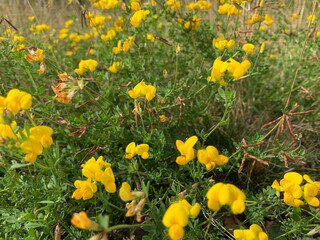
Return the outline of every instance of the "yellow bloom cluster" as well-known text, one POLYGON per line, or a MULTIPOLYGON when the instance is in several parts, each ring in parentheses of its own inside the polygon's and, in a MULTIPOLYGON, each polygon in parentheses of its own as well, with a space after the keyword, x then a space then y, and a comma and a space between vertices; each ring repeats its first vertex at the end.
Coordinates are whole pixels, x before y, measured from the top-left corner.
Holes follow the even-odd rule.
POLYGON ((232 15, 236 15, 236 16, 241 14, 242 12, 242 10, 237 8, 234 4, 230 4, 226 3, 224 4, 219 6, 218 11, 218 13, 222 15, 226 15, 230 16, 232 15))
POLYGON ((320 181, 314 181, 307 175, 302 175, 296 172, 289 172, 284 175, 284 178, 280 180, 280 183, 276 180, 273 182, 272 187, 277 190, 278 196, 283 191, 284 199, 283 197, 284 202, 291 206, 298 207, 305 204, 301 199, 302 196, 310 206, 319 207, 320 203, 319 199, 317 197, 320 191, 320 181), (303 181, 303 178, 307 182, 304 186, 300 186, 303 181))
POLYGON ((96 68, 98 64, 98 62, 97 61, 92 59, 87 59, 89 60, 81 60, 78 66, 79 67, 74 70, 74 72, 75 72, 80 75, 82 75, 89 70, 91 72, 93 72, 96 68))
POLYGON ((142 216, 141 212, 145 204, 146 200, 145 196, 147 195, 143 192, 139 191, 132 191, 131 188, 130 184, 126 182, 123 182, 121 186, 119 191, 119 195, 122 201, 126 202, 130 202, 131 203, 126 203, 126 207, 128 210, 125 216, 127 217, 131 217, 135 215, 137 216, 137 222, 141 222, 141 218, 142 216), (141 199, 140 199, 138 203, 137 204, 137 200, 141 197, 145 197, 141 199))
POLYGON ((30 47, 25 49, 29 52, 27 53, 29 54, 25 55, 25 59, 30 63, 32 63, 39 62, 40 64, 39 71, 38 69, 39 75, 43 74, 45 70, 44 63, 44 57, 43 50, 39 48, 30 47))
POLYGON ((258 23, 262 21, 262 18, 259 14, 255 13, 254 13, 249 20, 246 21, 247 24, 252 25, 258 23))
POLYGON ((95 183, 96 182, 101 182, 104 186, 106 191, 113 194, 116 190, 115 180, 113 172, 111 166, 111 164, 104 161, 101 155, 97 160, 93 157, 88 160, 85 164, 82 164, 82 173, 87 179, 86 181, 76 180, 74 184, 77 189, 73 193, 72 197, 78 200, 82 198, 85 200, 92 198, 94 193, 97 191, 97 187, 95 183), (95 182, 91 181, 94 180, 95 182))
POLYGON ((20 147, 22 151, 26 154, 25 159, 27 161, 33 163, 36 159, 38 155, 42 154, 44 148, 49 148, 53 142, 52 137, 53 131, 50 127, 44 126, 36 126, 24 131, 15 133, 14 131, 17 126, 16 120, 15 122, 12 117, 22 110, 26 110, 30 108, 32 104, 32 96, 25 92, 17 89, 13 89, 8 92, 7 97, 0 96, 0 142, 7 138, 15 139, 15 146, 20 147))
POLYGON ((38 155, 42 154, 43 150, 43 148, 48 148, 52 145, 53 141, 52 136, 53 132, 52 128, 51 128, 47 126, 36 126, 29 129, 29 134, 24 130, 23 132, 25 136, 23 137, 26 138, 27 136, 27 139, 23 141, 20 145, 20 147, 25 154, 26 154, 25 159, 28 162, 34 163, 38 155))
POLYGON ((256 224, 252 224, 249 229, 244 229, 246 230, 240 229, 235 229, 233 233, 236 240, 267 240, 269 239, 267 234, 264 232, 260 226, 256 224))
POLYGON ((188 224, 189 217, 190 218, 196 218, 198 215, 200 211, 201 207, 199 203, 195 203, 193 206, 185 199, 184 199, 177 202, 172 203, 166 211, 163 217, 162 221, 163 225, 169 228, 168 234, 169 234, 170 239, 177 240, 182 239, 184 235, 184 229, 188 224))
POLYGON ((221 85, 224 86, 226 85, 226 78, 229 76, 233 77, 233 79, 238 80, 243 76, 244 76, 250 67, 251 65, 250 61, 246 60, 245 60, 240 63, 232 58, 226 61, 225 62, 221 60, 221 57, 219 57, 214 61, 211 72, 211 76, 208 77, 208 81, 211 82, 216 82, 221 85))
POLYGON ((226 156, 219 154, 218 150, 213 146, 209 146, 205 149, 201 149, 197 151, 197 155, 198 161, 206 166, 207 170, 210 170, 216 167, 216 166, 220 166, 225 165, 228 161, 229 160, 226 156))
POLYGON ((130 19, 130 21, 131 25, 135 27, 136 28, 138 28, 143 20, 145 19, 150 12, 149 10, 140 10, 136 11, 130 19))
POLYGON ((170 8, 170 9, 176 11, 174 10, 179 10, 181 7, 181 2, 176 0, 167 0, 165 4, 170 8))
POLYGON ((254 45, 250 43, 245 43, 247 44, 244 44, 242 48, 248 55, 252 55, 254 51, 255 46, 254 45))
POLYGON ((217 166, 221 166, 226 164, 229 160, 226 156, 219 154, 218 150, 213 146, 209 146, 205 149, 199 149, 197 152, 194 148, 194 147, 198 140, 198 136, 193 136, 189 138, 184 142, 180 140, 176 140, 176 146, 179 151, 181 155, 176 158, 176 163, 180 165, 184 165, 191 161, 192 160, 197 156, 199 162, 204 165, 206 166, 207 170, 211 170, 217 166))
POLYGON ((128 144, 125 151, 126 151, 126 153, 125 158, 130 159, 137 155, 141 156, 141 158, 146 159, 150 158, 149 157, 149 152, 148 154, 149 149, 149 145, 147 144, 140 144, 136 146, 136 143, 134 142, 132 142, 128 144))
POLYGON ((245 204, 244 202, 246 198, 245 194, 238 188, 235 185, 231 184, 225 184, 220 182, 215 184, 208 190, 206 196, 208 199, 208 208, 214 211, 218 211, 223 205, 229 205, 230 209, 233 214, 240 214, 244 212, 245 208, 245 204))
POLYGON ((156 88, 152 85, 146 85, 144 81, 142 81, 136 85, 133 89, 128 91, 129 96, 134 99, 141 97, 145 97, 148 101, 151 101, 155 96, 156 92, 156 88))
POLYGON ((189 29, 198 30, 202 21, 203 20, 195 15, 193 16, 192 17, 192 18, 184 22, 184 25, 183 25, 185 29, 189 29))
POLYGON ((17 89, 13 89, 8 92, 8 93, 6 97, 0 96, 0 121, 2 121, 2 117, 1 116, 4 112, 5 110, 8 111, 14 115, 16 115, 19 111, 24 110, 26 110, 30 108, 32 104, 32 96, 28 93, 21 91, 17 89))
POLYGON ((214 39, 213 40, 213 47, 214 47, 220 50, 221 51, 228 50, 232 49, 235 43, 235 41, 231 39, 232 40, 229 40, 225 39, 224 35, 223 34, 219 34, 218 38, 214 39))
POLYGON ((176 146, 179 151, 181 155, 182 156, 177 157, 176 159, 176 163, 180 165, 184 165, 186 164, 195 158, 196 154, 196 152, 194 148, 193 148, 196 143, 197 143, 198 139, 198 137, 197 136, 193 136, 189 138, 184 142, 180 140, 176 140, 176 146))
POLYGON ((108 69, 111 73, 115 73, 114 74, 118 72, 119 70, 123 65, 123 63, 121 62, 114 62, 108 69))
POLYGON ((90 0, 90 2, 92 2, 95 8, 101 9, 104 10, 112 9, 117 7, 120 6, 120 1, 118 0, 90 0))
POLYGON ((189 3, 186 7, 186 9, 190 11, 191 10, 195 10, 200 9, 202 11, 210 9, 212 6, 212 4, 207 1, 203 1, 201 0, 193 3, 189 3))
POLYGON ((88 18, 88 20, 90 27, 95 28, 103 28, 105 25, 107 21, 107 20, 111 20, 111 16, 108 17, 108 18, 102 15, 94 15, 91 13, 89 13, 85 16, 87 20, 88 18))
POLYGON ((30 28, 30 31, 36 33, 40 33, 44 31, 48 31, 50 30, 50 26, 49 26, 46 24, 39 24, 41 25, 37 25, 30 28))
POLYGON ((129 36, 124 42, 122 46, 122 40, 119 40, 116 47, 113 47, 112 51, 114 52, 112 53, 118 54, 122 52, 122 51, 124 52, 128 52, 130 49, 134 44, 135 37, 133 36, 129 36))

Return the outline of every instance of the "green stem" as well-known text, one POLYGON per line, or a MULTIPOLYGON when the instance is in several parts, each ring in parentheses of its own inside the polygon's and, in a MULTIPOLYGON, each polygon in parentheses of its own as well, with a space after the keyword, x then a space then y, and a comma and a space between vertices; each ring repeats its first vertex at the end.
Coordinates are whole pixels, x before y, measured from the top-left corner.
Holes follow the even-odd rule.
POLYGON ((117 225, 110 227, 107 229, 105 230, 108 232, 114 231, 115 230, 129 228, 129 229, 132 228, 136 228, 144 226, 152 226, 152 224, 131 224, 133 225, 127 224, 121 224, 117 225))

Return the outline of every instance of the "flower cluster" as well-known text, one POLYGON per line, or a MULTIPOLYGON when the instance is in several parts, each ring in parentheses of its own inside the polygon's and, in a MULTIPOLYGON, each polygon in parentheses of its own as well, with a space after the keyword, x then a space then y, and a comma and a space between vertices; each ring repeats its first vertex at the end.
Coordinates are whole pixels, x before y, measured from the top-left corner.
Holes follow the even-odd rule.
POLYGON ((141 222, 141 218, 142 216, 141 212, 145 204, 146 200, 145 196, 147 195, 143 192, 139 191, 132 191, 131 188, 130 184, 126 182, 123 182, 121 186, 119 191, 119 195, 122 201, 127 202, 126 204, 127 212, 125 216, 127 217, 131 217, 135 215, 137 216, 136 220, 138 221, 136 222, 141 222), (140 200, 138 199, 141 198, 140 200))
POLYGON ((97 160, 93 157, 84 164, 82 164, 82 174, 88 179, 84 181, 76 180, 74 184, 77 189, 73 193, 72 197, 78 200, 82 198, 85 200, 92 198, 94 194, 97 190, 96 182, 101 182, 104 186, 106 191, 113 194, 116 190, 115 180, 113 172, 111 166, 111 164, 104 161, 101 155, 97 160))
POLYGON ((246 60, 242 61, 241 63, 237 61, 232 58, 226 61, 222 61, 220 56, 214 62, 212 67, 211 74, 208 78, 209 83, 210 82, 216 82, 221 85, 224 86, 227 84, 226 79, 231 76, 233 79, 238 80, 246 74, 251 65, 250 61, 246 60))
POLYGON ((40 33, 44 31, 48 31, 50 30, 50 26, 49 26, 46 24, 41 24, 34 26, 30 28, 30 31, 36 33, 40 33))
POLYGON ((20 132, 16 132, 15 129, 17 125, 16 121, 14 120, 14 116, 18 114, 21 110, 27 110, 31 107, 32 103, 32 96, 28 93, 21 91, 17 89, 13 89, 8 92, 7 97, 0 96, 0 142, 2 142, 7 138, 13 139, 15 141, 14 145, 20 147, 22 151, 26 154, 25 160, 32 163, 36 161, 38 155, 42 154, 44 148, 48 148, 52 145, 53 141, 52 137, 53 131, 50 127, 44 126, 35 126, 29 129, 25 129, 20 132))
POLYGON ((65 73, 58 74, 59 80, 58 79, 58 84, 54 86, 52 86, 52 89, 55 94, 55 99, 60 102, 65 104, 69 103, 75 94, 78 90, 82 90, 84 87, 84 83, 83 79, 76 79, 64 72, 65 73))
POLYGON ((219 34, 218 38, 213 39, 213 47, 219 49, 221 51, 228 50, 232 49, 235 43, 235 41, 231 39, 232 40, 229 40, 225 39, 225 38, 223 34, 219 34))
POLYGON ((305 204, 301 199, 303 197, 310 206, 316 207, 320 207, 320 202, 318 196, 320 189, 320 181, 314 181, 307 175, 302 175, 296 172, 287 172, 284 176, 280 181, 280 183, 276 180, 273 182, 272 187, 277 190, 278 196, 283 191, 283 198, 284 202, 291 206, 298 207, 305 204), (301 186, 304 179, 307 183, 305 185, 301 186))
POLYGON ((235 214, 240 214, 244 212, 245 208, 245 204, 244 202, 246 198, 245 194, 238 188, 235 185, 231 184, 225 184, 220 182, 215 184, 208 190, 206 196, 208 199, 208 208, 214 211, 218 211, 223 205, 228 205, 230 208, 232 213, 235 214))
POLYGON ((242 10, 237 8, 234 4, 230 4, 226 3, 224 4, 219 6, 218 11, 219 14, 223 15, 227 15, 229 16, 234 15, 236 16, 241 14, 242 12, 242 10))
POLYGON ((44 57, 43 50, 39 48, 33 47, 28 47, 30 48, 25 48, 28 52, 28 53, 25 57, 25 58, 28 62, 34 64, 32 63, 39 62, 40 64, 40 66, 38 71, 39 75, 43 74, 45 70, 44 61, 44 57))
POLYGON ((130 49, 134 44, 135 37, 133 36, 129 36, 124 42, 122 45, 122 40, 119 40, 116 47, 113 47, 112 51, 114 52, 112 53, 118 54, 122 52, 122 51, 124 52, 128 52, 130 49))
POLYGON ((150 11, 148 10, 140 10, 136 11, 130 19, 130 21, 131 25, 135 27, 136 28, 138 28, 143 20, 147 17, 148 14, 149 16, 150 11))
POLYGON ((182 239, 184 235, 184 229, 188 224, 189 218, 193 218, 192 219, 197 217, 200 211, 201 207, 199 203, 194 203, 196 204, 192 205, 185 199, 180 200, 180 201, 172 203, 166 211, 163 217, 162 221, 163 225, 169 228, 168 233, 170 238, 175 240, 182 239))
POLYGON ((52 136, 53 132, 52 128, 51 128, 47 126, 36 126, 29 129, 29 135, 25 130, 23 131, 24 135, 23 139, 27 138, 20 145, 20 147, 25 154, 26 154, 25 159, 28 162, 32 162, 32 164, 36 160, 38 155, 42 154, 43 150, 43 148, 48 148, 52 145, 53 141, 52 136))
POLYGON ((149 149, 149 145, 147 144, 142 144, 136 145, 136 143, 134 142, 132 142, 128 144, 125 151, 126 151, 125 159, 131 159, 137 155, 141 156, 141 158, 146 159, 150 158, 149 157, 149 152, 148 154, 149 149))
POLYGON ((189 3, 186 7, 187 10, 192 11, 190 10, 195 10, 200 9, 202 11, 210 9, 212 6, 212 4, 207 1, 200 0, 200 1, 189 3))
POLYGON ((97 61, 92 59, 87 59, 89 60, 81 60, 78 66, 79 67, 74 70, 74 72, 75 72, 80 75, 82 75, 89 70, 91 72, 93 72, 96 68, 98 64, 98 62, 97 61))
POLYGON ((238 229, 234 230, 233 234, 236 240, 267 240, 269 239, 267 234, 264 232, 260 226, 256 224, 252 224, 249 229, 238 229))
POLYGON ((145 100, 151 101, 155 96, 156 92, 156 88, 152 85, 146 85, 144 81, 142 81, 136 85, 133 89, 128 91, 129 96, 134 99, 141 97, 145 97, 147 99, 145 100))
POLYGON ((213 146, 209 146, 205 149, 201 149, 197 151, 197 155, 198 161, 206 166, 207 170, 210 170, 216 167, 216 166, 220 166, 224 165, 228 162, 229 158, 221 154, 219 154, 218 150, 213 146))
POLYGON ((198 140, 198 136, 193 136, 189 138, 184 142, 180 140, 176 140, 176 146, 179 151, 181 155, 176 158, 176 163, 180 165, 184 165, 191 161, 192 160, 197 156, 199 162, 204 165, 206 166, 207 170, 211 170, 217 166, 221 166, 226 164, 227 163, 229 159, 225 156, 221 154, 219 154, 218 150, 213 146, 207 146, 206 149, 199 149, 197 152, 194 148, 194 147, 198 140))

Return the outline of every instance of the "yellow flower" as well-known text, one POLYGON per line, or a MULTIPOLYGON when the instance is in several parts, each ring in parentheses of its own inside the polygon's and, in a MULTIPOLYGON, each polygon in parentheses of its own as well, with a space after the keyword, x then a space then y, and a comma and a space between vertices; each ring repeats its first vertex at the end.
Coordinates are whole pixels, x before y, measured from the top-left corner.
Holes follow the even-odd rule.
POLYGON ((119 40, 116 47, 112 47, 114 48, 112 50, 114 54, 117 54, 121 53, 122 49, 122 40, 119 40))
POLYGON ((253 44, 247 43, 245 44, 244 44, 242 48, 248 55, 252 55, 254 51, 255 46, 253 44))
POLYGON ((77 74, 82 75, 89 70, 91 72, 93 72, 96 68, 98 64, 98 62, 97 61, 92 59, 87 59, 89 60, 81 60, 79 64, 77 69, 74 70, 77 74))
POLYGON ((73 23, 73 20, 69 20, 65 22, 65 28, 68 28, 73 25, 74 21, 73 23))
POLYGON ((132 191, 130 186, 127 182, 123 182, 120 189, 119 194, 120 197, 123 201, 128 202, 126 201, 136 200, 137 198, 144 197, 145 195, 145 193, 140 191, 132 191))
POLYGON ((207 193, 206 196, 208 199, 208 208, 214 211, 218 211, 223 205, 229 205, 233 214, 241 214, 245 209, 245 195, 240 189, 235 186, 231 184, 226 184, 219 182, 221 183, 217 183, 210 188, 207 193))
POLYGON ((310 15, 307 17, 307 21, 310 23, 313 23, 315 21, 316 17, 315 15, 310 15))
POLYGON ((147 34, 147 36, 146 36, 149 41, 154 42, 155 42, 155 38, 153 34, 147 34))
POLYGON ((179 10, 181 7, 181 2, 176 0, 167 0, 165 4, 172 10, 179 10))
POLYGON ((228 161, 228 157, 219 154, 218 150, 214 147, 213 146, 209 146, 205 149, 202 149, 198 150, 197 155, 198 161, 206 166, 207 170, 210 170, 216 167, 216 165, 220 166, 225 165, 228 161))
POLYGON ((234 230, 234 233, 233 233, 236 240, 268 240, 268 235, 264 232, 260 226, 256 224, 252 224, 249 229, 242 230, 238 229, 234 230))
POLYGON ((233 40, 226 40, 223 34, 219 34, 218 38, 214 39, 213 40, 213 47, 214 47, 220 50, 221 51, 223 51, 227 49, 228 50, 232 49, 235 43, 235 41, 233 40))
POLYGON ((266 13, 264 23, 268 26, 272 25, 274 22, 274 20, 267 14, 266 13))
POLYGON ((150 12, 149 10, 140 10, 136 11, 130 19, 130 21, 131 25, 135 27, 136 28, 137 28, 150 12))
POLYGON ((134 99, 141 97, 145 97, 148 101, 150 101, 154 98, 156 93, 156 89, 154 86, 150 85, 146 85, 144 81, 142 81, 136 85, 133 89, 128 91, 129 96, 134 99))
POLYGON ((83 198, 83 200, 87 200, 92 198, 94 193, 97 191, 97 186, 93 183, 92 182, 90 178, 84 181, 80 180, 76 180, 73 185, 77 188, 74 192, 72 196, 72 198, 74 198, 77 200, 83 198))
POLYGON ((147 144, 141 144, 139 145, 135 148, 135 152, 139 155, 144 159, 148 159, 149 155, 148 150, 149 152, 149 145, 147 144))
POLYGON ((91 230, 100 230, 101 227, 96 223, 89 219, 86 213, 86 212, 81 211, 83 212, 78 213, 74 213, 72 218, 71 221, 72 225, 76 226, 77 228, 91 230))
POLYGON ((108 69, 111 73, 115 73, 114 74, 118 72, 121 66, 123 65, 122 62, 114 62, 108 69))
POLYGON ((164 115, 160 115, 159 118, 162 123, 163 123, 167 121, 167 117, 164 115))
POLYGON ((200 212, 200 208, 201 208, 199 203, 195 203, 192 207, 191 204, 185 199, 183 199, 178 202, 171 204, 164 214, 162 221, 163 225, 169 228, 169 229, 168 233, 170 238, 174 240, 181 239, 183 238, 184 234, 184 227, 187 226, 189 218, 196 218, 200 212))
POLYGON ((135 142, 132 142, 128 144, 125 151, 126 151, 126 153, 125 158, 130 159, 132 159, 136 154, 135 148, 136 146, 135 142))
POLYGON ((185 207, 181 204, 181 203, 178 202, 171 204, 164 214, 162 221, 163 225, 169 228, 169 237, 172 239, 182 239, 184 235, 184 227, 186 227, 188 223, 189 214, 185 207))
POLYGON ((176 146, 179 151, 181 155, 182 156, 177 157, 176 159, 176 163, 180 165, 184 165, 195 158, 195 149, 193 148, 197 141, 198 141, 198 137, 196 136, 192 136, 185 141, 187 142, 184 142, 180 140, 176 140, 176 146))
POLYGON ((35 33, 39 33, 41 32, 50 30, 50 26, 49 26, 46 24, 39 24, 41 25, 37 25, 35 26, 30 28, 30 31, 35 33))
POLYGON ((246 23, 250 25, 252 25, 256 23, 261 22, 262 20, 261 16, 258 14, 254 13, 251 18, 252 19, 247 20, 246 23))
POLYGON ((303 192, 304 199, 306 200, 308 204, 314 207, 319 207, 320 203, 318 196, 320 189, 320 182, 311 180, 311 178, 307 175, 303 175, 303 179, 307 181, 307 184, 304 185, 303 192))
POLYGON ((134 195, 132 194, 131 187, 127 182, 123 182, 121 186, 119 191, 119 195, 122 201, 126 202, 131 201, 134 199, 134 195))
POLYGON ((21 91, 17 89, 13 89, 8 92, 7 96, 4 101, 5 108, 15 115, 21 110, 26 110, 30 108, 32 104, 32 96, 29 94, 23 91, 21 91))
POLYGON ((105 186, 105 190, 110 193, 114 193, 116 190, 115 180, 113 172, 111 166, 111 164, 104 161, 102 156, 100 156, 97 160, 93 157, 90 159, 84 164, 82 164, 82 173, 85 177, 96 180, 96 181, 100 182, 105 186))
POLYGON ((242 10, 237 8, 234 4, 232 4, 224 3, 223 5, 219 5, 218 12, 219 14, 224 15, 228 15, 228 16, 232 15, 236 15, 236 16, 241 14, 242 12, 242 10))

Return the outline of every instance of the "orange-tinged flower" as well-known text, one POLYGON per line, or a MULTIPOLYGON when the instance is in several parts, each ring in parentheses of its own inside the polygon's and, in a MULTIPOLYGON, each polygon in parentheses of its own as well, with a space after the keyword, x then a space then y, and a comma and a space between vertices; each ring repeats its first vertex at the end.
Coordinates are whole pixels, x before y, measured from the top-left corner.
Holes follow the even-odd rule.
POLYGON ((83 212, 78 213, 74 213, 72 218, 71 221, 72 225, 76 226, 77 228, 91 230, 100 230, 101 228, 98 224, 93 221, 89 219, 86 213, 86 212, 81 211, 83 212))

